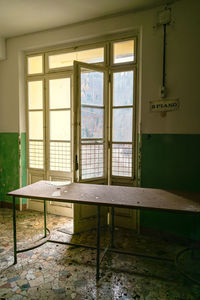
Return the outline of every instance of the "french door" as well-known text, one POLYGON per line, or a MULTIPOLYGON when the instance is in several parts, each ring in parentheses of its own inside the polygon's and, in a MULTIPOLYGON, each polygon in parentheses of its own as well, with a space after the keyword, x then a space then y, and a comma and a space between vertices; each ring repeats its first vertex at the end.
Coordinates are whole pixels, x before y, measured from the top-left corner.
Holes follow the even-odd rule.
MULTIPOLYGON (((29 80, 27 85, 28 99, 28 165, 28 178, 29 184, 44 179, 54 181, 59 181, 72 180, 72 129, 71 122, 72 114, 71 110, 72 104, 72 79, 70 74, 58 74, 54 75, 50 75, 44 79, 29 80)), ((49 201, 47 205, 47 211, 51 213, 73 217, 73 210, 72 205, 60 202, 49 201)), ((39 210, 43 211, 43 201, 39 201, 29 200, 29 209, 39 210)))
MULTIPOLYGON (((134 163, 133 155, 135 144, 134 120, 135 108, 133 88, 134 82, 134 70, 128 68, 122 71, 119 70, 110 72, 105 68, 89 64, 78 62, 74 62, 74 110, 77 121, 77 126, 74 138, 75 143, 74 160, 74 180, 78 182, 101 184, 128 184, 133 180, 134 174, 134 163)), ((96 208, 88 206, 74 205, 74 228, 78 231, 90 228, 96 226, 96 208)), ((115 213, 116 217, 115 224, 119 226, 136 229, 137 223, 137 211, 126 209, 116 209, 115 213)), ((107 222, 109 210, 105 207, 101 223, 103 224, 107 222)))
MULTIPOLYGON (((107 135, 108 113, 107 104, 108 100, 108 72, 106 68, 93 65, 74 61, 74 111, 77 122, 77 126, 75 129, 74 142, 75 146, 74 157, 74 180, 78 182, 97 183, 106 184, 108 179, 107 166, 107 156, 108 142, 107 135)), ((81 231, 96 227, 96 219, 97 207, 86 205, 80 205, 74 204, 74 231, 81 231)), ((107 219, 107 209, 105 208, 103 213, 101 223, 106 225, 107 219)))
MULTIPOLYGON (((136 76, 135 77, 136 72, 135 68, 129 67, 118 68, 111 71, 110 92, 111 90, 110 107, 111 122, 110 129, 110 184, 115 185, 132 185, 136 177, 136 134, 135 118, 136 112, 135 88, 136 76)), ((125 227, 130 229, 137 230, 139 214, 137 210, 117 208, 115 210, 116 221, 115 224, 120 227, 125 227)))

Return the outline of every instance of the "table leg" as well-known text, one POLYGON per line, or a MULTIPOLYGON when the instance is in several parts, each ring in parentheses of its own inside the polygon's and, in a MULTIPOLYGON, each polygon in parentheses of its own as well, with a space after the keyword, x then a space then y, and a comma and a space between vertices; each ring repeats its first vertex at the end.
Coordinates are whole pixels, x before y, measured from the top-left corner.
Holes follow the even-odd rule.
POLYGON ((18 263, 17 262, 17 247, 16 232, 16 203, 14 195, 13 197, 13 233, 14 249, 14 264, 18 263))
POLYGON ((44 237, 48 236, 47 235, 47 231, 46 222, 46 202, 44 199, 44 237))
POLYGON ((100 213, 101 207, 99 204, 97 207, 97 248, 96 263, 96 279, 99 280, 100 275, 99 277, 100 261, 100 220, 101 216, 100 213))
POLYGON ((114 233, 115 229, 114 218, 114 207, 111 207, 111 248, 114 248, 114 233))
POLYGON ((199 254, 200 247, 199 244, 198 240, 200 239, 198 239, 199 233, 199 229, 200 221, 199 223, 200 218, 200 214, 195 214, 194 219, 194 235, 192 244, 191 249, 192 249, 191 253, 191 257, 194 259, 196 259, 200 256, 198 255, 197 257, 197 253, 199 254))

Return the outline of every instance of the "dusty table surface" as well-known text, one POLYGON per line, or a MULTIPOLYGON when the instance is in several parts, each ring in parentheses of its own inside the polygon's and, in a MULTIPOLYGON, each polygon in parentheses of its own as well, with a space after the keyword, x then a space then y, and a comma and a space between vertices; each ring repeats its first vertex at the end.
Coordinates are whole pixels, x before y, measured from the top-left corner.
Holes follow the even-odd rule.
POLYGON ((163 210, 190 213, 200 213, 200 193, 175 191, 170 191, 159 189, 132 187, 116 186, 76 183, 64 184, 60 186, 55 186, 56 182, 46 181, 40 181, 8 193, 8 195, 12 196, 30 198, 63 202, 76 203, 82 204, 111 206, 129 208, 149 209, 158 210, 163 210))

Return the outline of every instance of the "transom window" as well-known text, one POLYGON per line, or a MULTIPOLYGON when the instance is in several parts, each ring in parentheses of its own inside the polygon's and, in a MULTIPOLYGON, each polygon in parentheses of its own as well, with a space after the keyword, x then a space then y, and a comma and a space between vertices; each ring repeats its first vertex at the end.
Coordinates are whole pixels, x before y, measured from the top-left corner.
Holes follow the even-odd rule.
POLYGON ((73 62, 76 61, 74 60, 89 63, 97 63, 104 62, 104 49, 102 46, 101 48, 97 48, 93 49, 85 50, 70 52, 66 52, 58 54, 53 54, 48 56, 48 59, 49 69, 61 68, 66 67, 73 66, 73 62))

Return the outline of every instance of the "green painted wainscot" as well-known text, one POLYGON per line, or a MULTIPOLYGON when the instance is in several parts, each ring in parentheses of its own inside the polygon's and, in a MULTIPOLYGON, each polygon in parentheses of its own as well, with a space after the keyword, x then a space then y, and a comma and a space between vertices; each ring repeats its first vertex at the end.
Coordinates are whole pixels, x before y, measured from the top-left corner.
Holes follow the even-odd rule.
MULTIPOLYGON (((200 135, 194 134, 143 134, 142 137, 141 162, 141 187, 168 189, 191 191, 200 191, 200 149, 200 135)), ((195 217, 190 215, 166 212, 158 212, 145 210, 141 210, 141 227, 150 228, 154 230, 160 230, 191 239, 200 240, 200 216, 195 217)))
MULTIPOLYGON (((24 133, 21 133, 21 185, 22 187, 27 185, 27 168, 26 163, 27 159, 26 152, 26 133, 22 132, 24 133)), ((22 198, 22 205, 26 205, 27 201, 25 198, 22 198)))
MULTIPOLYGON (((141 187, 157 188, 181 190, 192 191, 200 191, 200 178, 199 174, 200 166, 200 157, 199 153, 200 145, 200 135, 174 134, 142 134, 141 161, 141 187)), ((11 198, 5 195, 7 192, 19 188, 19 133, 0 133, 0 206, 2 202, 11 203, 11 198)), ((168 232, 183 237, 200 240, 200 218, 194 218, 194 216, 165 212, 156 212, 145 210, 141 210, 141 227, 149 228, 155 230, 168 232)), ((21 180, 22 186, 26 185, 26 133, 21 133, 21 180)), ((26 199, 23 199, 23 204, 26 204, 26 199)))
MULTIPOLYGON (((11 197, 6 196, 7 192, 18 188, 19 186, 19 134, 17 133, 0 133, 0 198, 1 202, 5 203, 11 203, 12 200, 11 197)), ((18 200, 17 199, 17 204, 19 204, 18 200)))
MULTIPOLYGON (((0 206, 6 206, 10 207, 12 201, 11 197, 5 195, 10 191, 19 188, 20 177, 19 170, 19 133, 0 133, 0 206)), ((26 185, 26 134, 22 132, 21 137, 21 178, 22 186, 26 185)), ((26 199, 23 199, 22 204, 26 204, 26 199)), ((19 205, 19 199, 17 199, 17 205, 19 205)))

